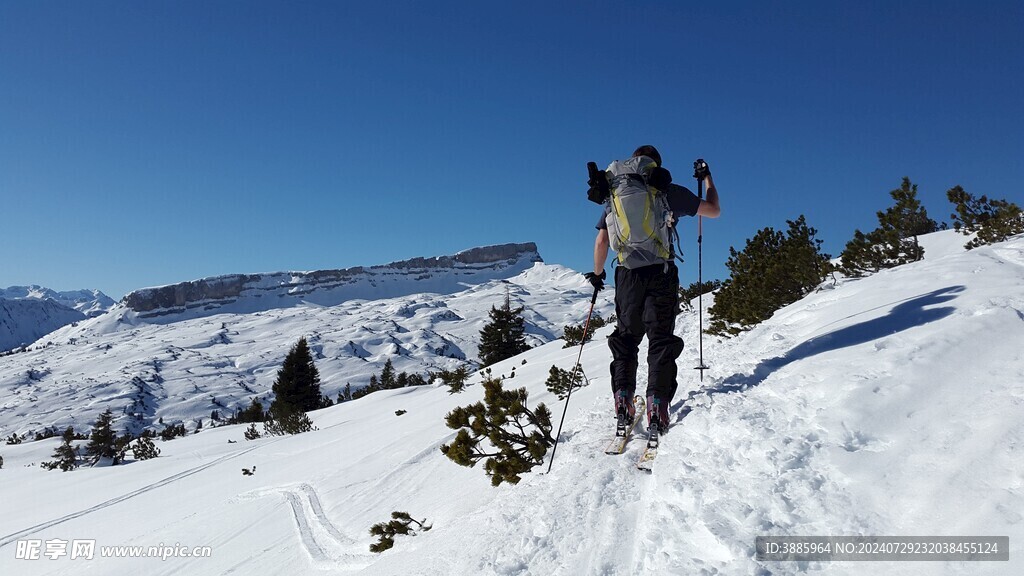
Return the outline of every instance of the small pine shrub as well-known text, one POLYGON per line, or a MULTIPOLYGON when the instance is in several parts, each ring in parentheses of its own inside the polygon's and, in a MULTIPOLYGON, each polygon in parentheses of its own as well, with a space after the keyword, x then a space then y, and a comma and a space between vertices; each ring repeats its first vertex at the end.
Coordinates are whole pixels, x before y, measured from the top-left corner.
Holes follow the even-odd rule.
POLYGON ((160 456, 160 450, 149 437, 140 437, 132 447, 133 457, 137 460, 146 460, 156 458, 160 456))
POLYGON ((289 434, 294 435, 314 430, 314 427, 308 415, 300 409, 290 405, 278 403, 272 413, 272 418, 264 422, 264 432, 269 435, 278 436, 289 434))
POLYGON ((392 515, 392 520, 386 523, 380 523, 373 525, 370 529, 370 534, 379 538, 378 542, 371 544, 369 548, 372 553, 381 553, 393 547, 395 535, 416 535, 417 531, 429 531, 433 526, 425 524, 426 520, 420 521, 415 520, 406 512, 394 511, 392 515))
POLYGON ((488 377, 482 382, 485 392, 484 401, 469 406, 457 408, 446 415, 446 426, 459 432, 452 443, 441 446, 441 451, 456 464, 472 468, 480 460, 485 460, 485 473, 491 477, 492 486, 499 486, 502 482, 519 483, 522 474, 543 463, 548 448, 554 445, 555 440, 551 435, 551 413, 542 402, 532 411, 527 406, 528 393, 525 388, 514 390, 505 390, 501 380, 488 377))
POLYGON ((563 400, 568 396, 571 382, 574 390, 583 386, 585 381, 583 372, 581 368, 575 370, 575 379, 572 372, 553 366, 549 369, 549 375, 545 383, 548 391, 557 396, 559 400, 563 400))
POLYGON ((169 425, 159 433, 160 437, 163 441, 170 441, 177 437, 183 437, 188 433, 183 422, 178 422, 180 423, 169 425))
POLYGON ((465 390, 467 380, 469 376, 469 369, 465 366, 461 366, 453 371, 445 370, 432 374, 435 378, 439 378, 443 384, 449 387, 449 394, 460 393, 465 390))
POLYGON ((567 348, 577 346, 590 341, 592 338, 594 331, 608 324, 608 322, 598 314, 595 314, 591 317, 589 327, 586 323, 578 325, 570 325, 565 327, 563 331, 563 339, 566 341, 562 348, 567 348), (586 335, 583 334, 586 329, 586 335))
POLYGON ((967 192, 959 185, 947 191, 947 197, 954 206, 955 212, 951 216, 955 230, 965 235, 977 234, 975 238, 964 245, 967 250, 982 246, 1004 241, 1013 236, 1024 233, 1024 214, 1019 206, 1005 200, 991 200, 984 196, 977 198, 967 192))

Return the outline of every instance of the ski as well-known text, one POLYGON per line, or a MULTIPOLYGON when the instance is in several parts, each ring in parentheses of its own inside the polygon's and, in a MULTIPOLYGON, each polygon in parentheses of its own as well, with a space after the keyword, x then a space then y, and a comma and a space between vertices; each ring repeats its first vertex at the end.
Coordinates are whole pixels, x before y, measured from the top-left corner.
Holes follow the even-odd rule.
POLYGON ((624 420, 617 422, 616 435, 605 450, 605 454, 622 454, 635 428, 645 413, 645 400, 640 396, 634 396, 634 402, 635 414, 632 421, 624 420))
POLYGON ((652 472, 653 462, 657 454, 659 439, 659 435, 656 427, 652 427, 649 431, 647 444, 640 458, 637 463, 637 468, 643 471, 652 472))

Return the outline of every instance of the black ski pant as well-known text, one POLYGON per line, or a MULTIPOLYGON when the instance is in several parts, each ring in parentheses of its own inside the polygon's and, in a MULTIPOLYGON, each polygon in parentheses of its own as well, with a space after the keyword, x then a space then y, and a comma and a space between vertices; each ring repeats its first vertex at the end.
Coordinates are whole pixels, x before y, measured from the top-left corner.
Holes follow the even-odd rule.
POLYGON ((674 335, 675 318, 678 310, 679 290, 678 272, 675 263, 656 265, 633 269, 618 266, 615 272, 615 298, 617 322, 616 329, 608 339, 613 359, 610 368, 613 394, 623 390, 631 397, 636 392, 639 345, 646 333, 649 345, 647 360, 649 369, 646 396, 658 398, 663 404, 670 402, 678 388, 676 360, 682 352, 684 345, 682 339, 674 335))

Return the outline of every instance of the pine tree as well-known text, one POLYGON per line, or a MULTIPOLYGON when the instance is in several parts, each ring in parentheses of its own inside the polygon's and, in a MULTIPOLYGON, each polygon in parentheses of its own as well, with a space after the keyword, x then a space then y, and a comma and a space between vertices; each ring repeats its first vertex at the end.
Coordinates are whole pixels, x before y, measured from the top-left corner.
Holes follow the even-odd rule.
POLYGON ((593 314, 590 320, 589 327, 586 323, 578 325, 568 325, 563 330, 563 338, 565 342, 562 348, 567 348, 577 346, 583 343, 584 333, 586 329, 585 341, 588 342, 592 339, 594 331, 606 325, 607 321, 598 314, 593 314))
POLYGON ((94 464, 102 458, 111 458, 116 466, 117 446, 117 438, 115 433, 112 428, 113 415, 109 407, 98 418, 91 431, 90 440, 85 449, 86 455, 90 458, 94 464))
POLYGON ((379 537, 379 542, 370 545, 370 552, 379 553, 386 551, 394 546, 394 537, 397 535, 416 535, 416 529, 423 531, 429 531, 432 526, 425 524, 426 520, 420 521, 415 520, 406 512, 396 511, 392 513, 392 521, 385 523, 378 523, 371 527, 370 534, 379 537), (416 528, 412 528, 412 524, 416 524, 416 528))
POLYGON ((156 458, 160 455, 160 450, 149 437, 140 437, 132 448, 134 458, 137 460, 146 460, 156 458))
POLYGON ((287 404, 278 404, 277 411, 272 413, 272 418, 264 422, 264 432, 269 435, 273 435, 298 434, 310 431, 315 429, 311 420, 306 413, 294 406, 287 404))
POLYGON ((829 255, 820 252, 822 241, 816 238, 817 231, 807 225, 802 214, 796 221, 786 221, 790 229, 784 234, 769 227, 759 231, 747 243, 742 252, 730 247, 730 257, 726 263, 732 275, 722 285, 709 312, 712 322, 707 332, 720 335, 733 335, 748 329, 770 317, 778 309, 800 299, 819 285, 831 270, 829 255))
POLYGON ((545 383, 548 391, 557 396, 559 400, 564 400, 568 395, 570 388, 570 382, 572 382, 572 389, 578 389, 584 385, 584 375, 581 368, 575 371, 575 377, 573 380, 573 373, 552 365, 549 371, 549 376, 545 383))
POLYGON ((1012 236, 1024 233, 1024 214, 1019 206, 1005 200, 989 200, 986 195, 976 198, 967 192, 959 185, 947 191, 947 197, 957 212, 951 215, 955 229, 965 235, 977 234, 975 238, 964 245, 968 250, 981 246, 1004 241, 1012 236))
POLYGON ((78 467, 78 450, 71 445, 75 438, 75 434, 73 428, 69 426, 62 435, 62 441, 61 445, 57 447, 52 455, 55 459, 54 461, 42 462, 42 467, 49 470, 53 470, 59 468, 63 471, 70 471, 78 467))
POLYGON ((432 376, 440 379, 444 385, 448 386, 450 394, 460 393, 465 390, 466 382, 469 376, 469 369, 465 366, 461 366, 454 370, 442 370, 432 376))
POLYGON ((396 384, 395 371, 390 357, 386 362, 382 370, 379 380, 380 389, 386 390, 396 388, 396 384))
POLYGON ((554 439, 551 435, 551 413, 542 402, 532 412, 527 406, 528 393, 525 388, 514 390, 504 390, 501 380, 488 377, 482 382, 485 392, 484 401, 469 406, 457 408, 446 415, 446 426, 459 431, 452 443, 441 446, 441 451, 456 464, 471 467, 481 460, 485 460, 485 473, 491 477, 492 486, 498 486, 503 482, 518 483, 522 474, 541 464, 548 448, 554 445, 554 439), (486 440, 491 447, 480 446, 486 440))
POLYGON ((908 177, 904 177, 900 188, 889 192, 895 204, 884 211, 877 212, 878 228, 866 234, 855 229, 854 237, 846 246, 841 256, 842 260, 841 270, 851 276, 860 276, 922 259, 925 251, 918 241, 918 236, 937 231, 940 226, 928 216, 927 212, 917 197, 917 185, 912 183, 908 177))
POLYGON ((321 395, 319 373, 315 365, 305 338, 303 337, 294 345, 285 359, 282 367, 278 372, 278 377, 272 388, 276 398, 271 405, 270 412, 276 418, 279 412, 283 413, 292 411, 284 405, 293 407, 302 412, 318 409, 322 401, 321 395))
POLYGON ((323 407, 324 399, 320 390, 319 374, 309 350, 308 344, 305 338, 300 338, 285 359, 282 369, 278 373, 278 378, 272 388, 275 393, 275 399, 270 406, 270 417, 264 421, 264 432, 270 435, 297 434, 313 430, 314 426, 305 412, 323 407))
POLYGON ((170 441, 177 437, 183 437, 188 433, 183 422, 176 423, 166 426, 159 434, 163 441, 170 441))
POLYGON ((511 308, 510 295, 506 294, 505 302, 501 308, 492 307, 489 313, 491 320, 480 332, 479 356, 484 367, 517 355, 530 349, 525 340, 525 321, 522 315, 525 307, 511 308))

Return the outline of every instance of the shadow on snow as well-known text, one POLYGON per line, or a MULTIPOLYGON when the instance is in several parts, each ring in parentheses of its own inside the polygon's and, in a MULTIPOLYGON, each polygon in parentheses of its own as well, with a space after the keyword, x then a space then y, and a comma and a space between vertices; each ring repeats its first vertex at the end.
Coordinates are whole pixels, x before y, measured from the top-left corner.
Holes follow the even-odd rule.
POLYGON ((734 374, 715 384, 692 391, 679 403, 677 420, 682 419, 692 411, 691 401, 702 394, 713 395, 747 390, 765 381, 770 375, 789 364, 821 354, 867 343, 916 327, 940 320, 955 312, 955 307, 927 308, 955 299, 957 294, 965 290, 965 286, 952 286, 905 300, 892 308, 886 316, 873 319, 806 340, 781 356, 761 361, 750 374, 734 374))

